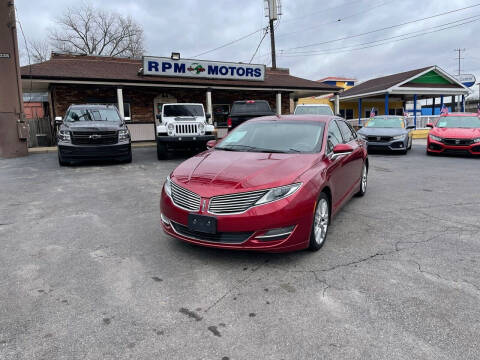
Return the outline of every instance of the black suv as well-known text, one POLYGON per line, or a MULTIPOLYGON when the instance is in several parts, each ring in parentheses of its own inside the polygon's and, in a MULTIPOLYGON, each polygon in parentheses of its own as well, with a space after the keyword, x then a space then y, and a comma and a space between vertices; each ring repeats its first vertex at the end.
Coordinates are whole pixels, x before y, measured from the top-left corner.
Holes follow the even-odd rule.
POLYGON ((71 105, 68 109, 65 116, 58 129, 58 159, 61 166, 67 165, 74 161, 91 160, 120 160, 128 163, 132 161, 131 142, 129 131, 125 124, 116 107, 112 105, 71 105))

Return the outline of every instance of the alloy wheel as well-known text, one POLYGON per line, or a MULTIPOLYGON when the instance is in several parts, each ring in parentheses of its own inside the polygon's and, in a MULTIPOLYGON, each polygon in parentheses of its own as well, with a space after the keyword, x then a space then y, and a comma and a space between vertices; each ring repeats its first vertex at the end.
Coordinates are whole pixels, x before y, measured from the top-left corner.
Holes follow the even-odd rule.
POLYGON ((365 165, 364 164, 362 171, 361 185, 361 189, 362 193, 364 193, 366 192, 367 184, 367 169, 365 165))
POLYGON ((329 221, 329 208, 327 200, 323 198, 319 200, 315 214, 314 225, 314 232, 315 240, 318 245, 321 245, 325 240, 327 232, 329 221))

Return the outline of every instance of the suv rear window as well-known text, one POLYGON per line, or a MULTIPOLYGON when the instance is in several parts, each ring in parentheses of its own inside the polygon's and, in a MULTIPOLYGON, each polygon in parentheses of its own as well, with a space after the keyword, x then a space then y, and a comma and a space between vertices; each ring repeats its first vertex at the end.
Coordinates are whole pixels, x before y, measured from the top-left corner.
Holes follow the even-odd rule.
POLYGON ((256 101, 254 102, 235 102, 232 107, 232 113, 246 113, 267 112, 271 112, 271 109, 268 103, 263 101, 260 102, 256 101))

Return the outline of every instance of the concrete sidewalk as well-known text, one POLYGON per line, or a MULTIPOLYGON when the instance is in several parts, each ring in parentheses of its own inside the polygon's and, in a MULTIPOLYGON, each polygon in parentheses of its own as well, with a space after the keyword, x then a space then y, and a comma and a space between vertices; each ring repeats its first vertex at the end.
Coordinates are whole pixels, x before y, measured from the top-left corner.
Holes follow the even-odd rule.
MULTIPOLYGON (((29 153, 33 153, 37 154, 42 153, 46 153, 57 152, 57 148, 56 146, 53 146, 49 147, 39 147, 29 148, 28 151, 29 153)), ((132 143, 132 147, 135 148, 153 147, 156 146, 156 142, 150 141, 146 142, 142 142, 132 143)))

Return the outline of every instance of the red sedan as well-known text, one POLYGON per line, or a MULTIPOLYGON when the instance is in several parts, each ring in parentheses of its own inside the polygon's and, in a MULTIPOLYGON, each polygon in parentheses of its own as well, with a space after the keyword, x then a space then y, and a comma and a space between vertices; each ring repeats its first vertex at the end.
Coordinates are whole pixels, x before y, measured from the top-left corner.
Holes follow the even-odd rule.
POLYGON ((480 155, 480 119, 476 113, 449 113, 440 116, 435 124, 427 124, 431 129, 428 136, 427 143, 427 155, 446 153, 455 154, 465 154, 480 155))
POLYGON ((364 195, 367 187, 368 159, 364 141, 359 139, 354 129, 342 119, 331 116, 304 116, 275 116, 256 118, 242 124, 217 144, 210 143, 210 149, 183 162, 167 178, 162 191, 160 204, 162 225, 165 232, 174 237, 188 242, 211 247, 279 252, 305 249, 318 250, 324 244, 331 219, 354 194, 364 195))

